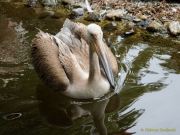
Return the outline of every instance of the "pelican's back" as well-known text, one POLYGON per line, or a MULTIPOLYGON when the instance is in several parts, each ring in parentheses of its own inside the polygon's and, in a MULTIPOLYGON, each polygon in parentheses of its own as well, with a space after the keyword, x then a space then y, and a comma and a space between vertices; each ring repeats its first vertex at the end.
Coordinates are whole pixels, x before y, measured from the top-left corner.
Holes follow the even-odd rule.
POLYGON ((40 77, 45 83, 49 85, 53 88, 59 90, 66 90, 66 89, 69 84, 69 80, 66 75, 62 66, 59 61, 59 53, 58 48, 53 39, 50 35, 41 31, 35 36, 37 37, 33 40, 32 49, 32 54, 33 62, 35 69, 40 77))
MULTIPOLYGON (((87 43, 87 29, 86 25, 85 25, 81 23, 75 23, 71 21, 68 19, 66 19, 62 28, 56 35, 56 37, 60 39, 70 50, 72 54, 76 57, 77 61, 77 62, 81 67, 84 71, 88 72, 89 70, 89 45, 87 43)), ((59 48, 64 48, 64 44, 62 47, 59 46, 59 48)), ((62 62, 62 64, 66 64, 66 62, 62 62)), ((61 54, 61 50, 59 53, 61 54)), ((64 67, 66 67, 65 65, 64 67)))

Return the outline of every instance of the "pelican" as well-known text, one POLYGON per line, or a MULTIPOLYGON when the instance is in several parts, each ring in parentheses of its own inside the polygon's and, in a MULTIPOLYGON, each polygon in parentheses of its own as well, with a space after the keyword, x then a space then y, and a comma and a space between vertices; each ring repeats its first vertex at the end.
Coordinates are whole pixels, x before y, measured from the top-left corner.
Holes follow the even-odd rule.
POLYGON ((100 26, 94 23, 87 25, 87 26, 81 23, 76 23, 66 19, 59 33, 53 35, 40 31, 36 36, 32 43, 32 51, 33 63, 36 71, 42 80, 52 88, 60 91, 64 94, 70 97, 80 99, 99 98, 103 96, 107 93, 114 89, 115 85, 114 76, 117 75, 118 69, 116 58, 108 47, 103 39, 103 33, 100 26))

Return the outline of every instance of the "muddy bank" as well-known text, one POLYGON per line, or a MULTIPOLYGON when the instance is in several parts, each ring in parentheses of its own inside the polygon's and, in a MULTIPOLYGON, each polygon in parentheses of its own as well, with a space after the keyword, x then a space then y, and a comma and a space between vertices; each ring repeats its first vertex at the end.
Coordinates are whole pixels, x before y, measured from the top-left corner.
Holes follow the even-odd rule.
MULTIPOLYGON (((20 0, 15 1, 11 0, 11 3, 15 3, 17 7, 19 5, 24 5, 24 10, 31 10, 32 15, 34 13, 41 19, 54 18, 54 24, 59 19, 66 17, 73 19, 77 21, 86 22, 100 22, 100 23, 109 21, 112 25, 112 29, 114 28, 118 29, 118 23, 123 23, 125 27, 130 28, 126 32, 127 35, 130 35, 136 32, 136 28, 144 29, 151 33, 165 37, 170 36, 175 38, 180 39, 180 4, 176 3, 159 2, 157 1, 150 2, 132 1, 130 2, 122 0, 123 1, 113 0, 114 1, 93 0, 88 2, 87 0, 47 0, 26 0, 28 1, 20 0)), ((26 11, 22 11, 24 15, 27 11, 26 11)), ((27 14, 23 16, 26 18, 27 14)))
MULTIPOLYGON (((130 1, 132 2, 114 0, 112 1, 94 0, 87 2, 89 1, 78 0, 75 1, 71 0, 59 0, 61 1, 46 0, 38 2, 37 0, 29 0, 30 4, 28 2, 27 4, 31 7, 37 7, 39 3, 40 4, 46 7, 62 6, 70 11, 70 17, 74 19, 79 18, 81 18, 88 21, 98 22, 103 20, 116 21, 123 21, 127 24, 131 23, 130 24, 132 28, 131 33, 133 33, 133 29, 134 27, 138 27, 146 30, 153 33, 157 33, 168 36, 166 35, 177 37, 179 38, 180 32, 180 5, 175 3, 160 2, 156 1, 150 2, 142 2, 130 1), (36 6, 35 4, 31 4, 32 3, 36 3, 36 6)), ((60 16, 56 11, 52 11, 52 9, 47 9, 50 11, 46 11, 46 13, 55 18, 60 18, 60 16)), ((63 7, 58 7, 61 8, 63 7)))

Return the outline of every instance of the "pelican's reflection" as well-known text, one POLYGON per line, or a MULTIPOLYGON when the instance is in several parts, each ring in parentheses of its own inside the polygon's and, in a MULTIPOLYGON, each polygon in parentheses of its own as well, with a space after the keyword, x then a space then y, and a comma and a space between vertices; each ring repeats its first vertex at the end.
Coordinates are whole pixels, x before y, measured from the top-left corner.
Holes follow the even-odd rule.
MULTIPOLYGON (((57 91, 53 91, 52 89, 45 88, 45 86, 41 85, 39 85, 37 89, 37 96, 40 101, 41 99, 39 106, 41 114, 46 118, 49 123, 57 125, 61 127, 63 127, 67 128, 73 125, 73 121, 86 116, 90 117, 94 124, 95 128, 96 129, 90 130, 91 134, 95 134, 106 135, 108 134, 106 126, 104 120, 105 122, 105 110, 108 111, 110 110, 105 108, 106 107, 108 103, 113 103, 115 102, 114 106, 108 105, 109 106, 114 107, 109 109, 112 110, 110 111, 114 110, 113 108, 117 108, 117 106, 119 106, 120 101, 117 100, 120 98, 114 98, 109 102, 110 100, 109 98, 105 98, 101 100, 94 100, 96 101, 91 100, 87 100, 81 101, 83 100, 77 100, 66 97, 62 95, 57 91)), ((115 134, 122 135, 127 132, 125 131, 122 133, 112 133, 115 134)))

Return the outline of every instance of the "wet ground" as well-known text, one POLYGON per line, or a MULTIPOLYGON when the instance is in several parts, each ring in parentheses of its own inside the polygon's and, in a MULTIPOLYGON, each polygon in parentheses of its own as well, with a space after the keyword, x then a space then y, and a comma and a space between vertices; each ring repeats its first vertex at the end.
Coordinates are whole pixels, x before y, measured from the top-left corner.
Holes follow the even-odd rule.
POLYGON ((63 14, 65 10, 61 10, 62 17, 58 19, 47 17, 43 18, 40 14, 41 9, 34 9, 28 8, 18 2, 8 3, 0 2, 0 92, 0 135, 38 135, 78 135, 80 134, 85 135, 101 133, 101 134, 120 135, 129 135, 133 133, 137 135, 155 134, 159 135, 176 135, 180 134, 180 109, 179 104, 180 90, 180 41, 172 38, 164 38, 150 34, 142 30, 136 30, 136 34, 125 36, 122 33, 122 29, 118 27, 113 27, 107 22, 101 22, 104 32, 104 36, 115 54, 119 63, 120 68, 125 70, 126 75, 124 86, 118 94, 94 101, 88 100, 82 101, 70 99, 61 95, 56 91, 47 88, 39 79, 32 66, 30 53, 31 45, 31 41, 37 32, 37 27, 54 35, 61 27, 64 21, 67 16, 63 14))

